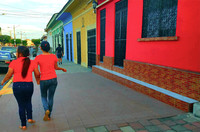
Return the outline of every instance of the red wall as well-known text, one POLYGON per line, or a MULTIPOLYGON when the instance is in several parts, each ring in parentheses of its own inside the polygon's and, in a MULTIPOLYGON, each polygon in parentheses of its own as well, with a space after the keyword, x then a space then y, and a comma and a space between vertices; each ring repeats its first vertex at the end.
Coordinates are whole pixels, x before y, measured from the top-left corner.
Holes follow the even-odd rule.
POLYGON ((106 9, 106 27, 105 40, 106 44, 105 45, 105 56, 114 57, 114 45, 115 29, 115 3, 121 0, 112 0, 112 1, 105 5, 97 9, 97 54, 100 55, 100 11, 104 9, 106 9))
MULTIPOLYGON (((175 35, 179 37, 179 41, 172 41, 142 42, 138 42, 137 39, 141 38, 142 30, 143 1, 144 0, 129 0, 128 7, 128 13, 127 34, 127 38, 126 59, 136 61, 154 64, 171 67, 193 71, 200 72, 200 25, 199 27, 200 21, 200 0, 178 0, 177 26, 175 35)), ((114 17, 115 11, 115 3, 120 0, 114 0, 97 9, 97 53, 99 56, 100 52, 100 10, 106 8, 106 56, 114 57, 114 33, 115 15, 114 17)))

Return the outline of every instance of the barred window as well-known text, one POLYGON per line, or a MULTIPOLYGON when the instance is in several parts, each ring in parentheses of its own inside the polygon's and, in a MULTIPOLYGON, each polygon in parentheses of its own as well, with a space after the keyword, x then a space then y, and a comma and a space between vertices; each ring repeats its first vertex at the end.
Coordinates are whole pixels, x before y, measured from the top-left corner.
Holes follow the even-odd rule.
POLYGON ((158 37, 162 37, 175 36, 176 32, 176 28, 177 12, 177 6, 178 0, 143 0, 144 4, 143 5, 143 21, 142 34, 142 38, 158 37))

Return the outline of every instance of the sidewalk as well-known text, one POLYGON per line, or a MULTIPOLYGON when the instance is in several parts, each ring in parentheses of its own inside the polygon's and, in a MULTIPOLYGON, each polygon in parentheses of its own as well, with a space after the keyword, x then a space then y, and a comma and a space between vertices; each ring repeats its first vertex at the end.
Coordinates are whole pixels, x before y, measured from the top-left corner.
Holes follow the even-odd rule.
MULTIPOLYGON (((141 94, 119 84, 92 73, 91 70, 69 62, 65 62, 61 67, 65 67, 68 71, 67 73, 57 72, 58 76, 58 85, 55 96, 53 112, 51 121, 46 122, 42 121, 44 113, 40 97, 39 86, 35 85, 33 98, 32 102, 33 106, 33 116, 36 121, 35 125, 28 124, 27 132, 100 132, 106 132, 110 131, 117 132, 156 132, 177 132, 190 132, 188 131, 200 132, 200 119, 192 116, 192 114, 186 113, 145 95, 141 94)), ((18 115, 18 107, 13 95, 4 95, 0 97, 0 131, 3 132, 22 132, 18 127, 20 123, 18 115)))

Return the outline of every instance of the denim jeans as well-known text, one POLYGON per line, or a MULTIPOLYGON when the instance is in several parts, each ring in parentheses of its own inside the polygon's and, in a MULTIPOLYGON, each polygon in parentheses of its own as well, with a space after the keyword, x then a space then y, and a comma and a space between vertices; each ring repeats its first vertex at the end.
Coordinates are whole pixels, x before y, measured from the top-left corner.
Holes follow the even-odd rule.
MULTIPOLYGON (((54 79, 46 80, 42 80, 40 81, 40 85, 41 97, 43 105, 45 111, 48 110, 49 110, 51 114, 53 108, 53 104, 54 96, 57 85, 57 78, 52 78, 54 79)), ((51 115, 50 113, 49 117, 51 115)))
POLYGON ((21 122, 21 126, 26 126, 26 119, 33 119, 32 118, 32 105, 31 101, 33 93, 33 82, 14 82, 13 85, 13 93, 17 101, 19 108, 19 114, 21 122), (27 115, 27 118, 26 117, 27 115))

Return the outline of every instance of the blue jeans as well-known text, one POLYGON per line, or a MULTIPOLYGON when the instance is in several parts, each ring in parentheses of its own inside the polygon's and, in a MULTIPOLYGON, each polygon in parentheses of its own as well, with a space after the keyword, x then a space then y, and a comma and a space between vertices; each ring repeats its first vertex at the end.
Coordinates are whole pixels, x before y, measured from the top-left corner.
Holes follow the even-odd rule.
POLYGON ((21 122, 21 126, 26 126, 26 119, 33 119, 32 118, 32 105, 31 101, 33 93, 33 82, 14 82, 13 85, 13 93, 17 101, 19 108, 19 114, 21 122), (26 117, 27 115, 27 118, 26 117))
MULTIPOLYGON (((53 104, 54 96, 57 85, 57 78, 52 78, 54 79, 46 80, 42 80, 40 81, 40 85, 41 97, 43 105, 45 111, 48 110, 49 110, 51 114, 53 108, 53 104)), ((49 117, 51 115, 50 113, 49 117)))

